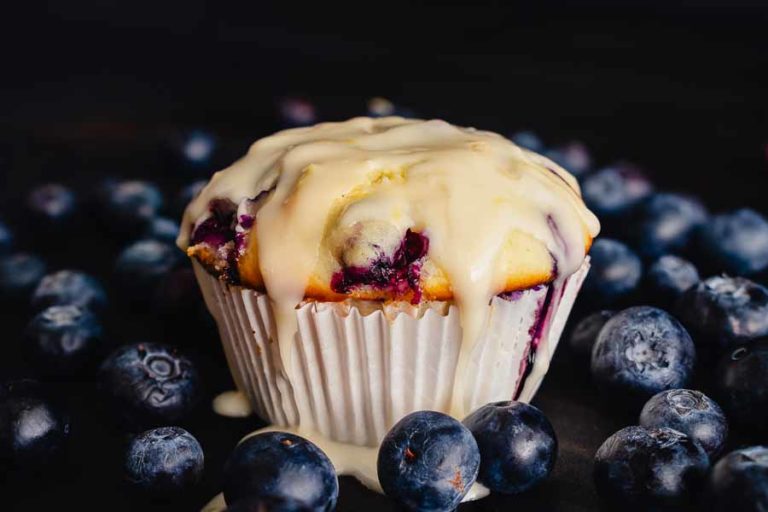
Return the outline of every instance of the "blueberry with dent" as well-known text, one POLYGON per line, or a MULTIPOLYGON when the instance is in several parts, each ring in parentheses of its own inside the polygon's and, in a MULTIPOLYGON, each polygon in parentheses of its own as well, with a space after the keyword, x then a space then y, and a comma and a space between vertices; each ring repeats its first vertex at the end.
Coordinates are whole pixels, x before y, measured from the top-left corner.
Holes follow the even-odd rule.
POLYGON ((640 425, 647 428, 655 428, 668 427, 683 433, 699 443, 711 458, 716 457, 724 448, 728 434, 728 424, 725 414, 717 403, 700 391, 684 389, 675 389, 665 391, 653 396, 644 406, 641 412, 639 420, 640 425))
POLYGON ((699 231, 698 236, 699 247, 707 264, 716 272, 725 272, 732 275, 751 276, 759 273, 768 268, 768 219, 754 210, 744 208, 732 212, 716 215, 699 231))
POLYGON ((652 259, 665 254, 675 254, 682 253, 690 247, 693 237, 697 230, 707 222, 708 216, 707 210, 700 201, 692 197, 673 193, 657 193, 640 203, 634 212, 631 220, 629 237, 637 251, 645 258, 652 259))
POLYGON ((582 289, 585 299, 594 305, 601 307, 615 304, 626 300, 636 292, 641 281, 643 268, 640 258, 626 245, 620 241, 607 238, 600 238, 594 242, 589 253, 591 268, 583 285, 582 289))
POLYGON ((138 343, 120 347, 103 362, 99 371, 100 387, 108 403, 128 424, 147 427, 173 423, 183 419, 191 412, 200 399, 201 383, 199 375, 192 361, 172 347, 163 344, 147 343, 138 343))
POLYGON ((318 512, 334 510, 338 496, 339 487, 335 469, 325 453, 308 440, 293 434, 282 432, 266 432, 248 437, 240 443, 229 457, 224 468, 224 478, 223 495, 228 506, 233 506, 239 503, 270 501, 301 505, 303 510, 318 512))
POLYGON ((763 440, 768 434, 768 377, 768 339, 761 339, 744 345, 735 347, 723 356, 717 367, 715 375, 715 384, 718 398, 732 423, 739 425, 747 432, 757 434, 763 440))
POLYGON ((421 511, 447 512, 455 509, 477 478, 480 464, 480 454, 477 443, 469 430, 457 420, 440 412, 430 411, 419 411, 407 415, 394 425, 384 438, 379 449, 377 468, 379 481, 386 495, 408 510, 421 511))
POLYGON ((32 294, 31 303, 33 309, 37 310, 56 305, 72 305, 97 311, 103 310, 107 304, 107 294, 101 283, 94 277, 81 271, 65 269, 45 275, 40 281, 32 294))
POLYGON ((587 206, 602 220, 610 221, 629 213, 637 205, 652 194, 653 186, 641 170, 632 164, 620 163, 597 171, 585 177, 582 184, 582 196, 587 206))
POLYGON ((158 282, 181 262, 180 252, 174 245, 156 240, 145 239, 135 242, 127 247, 118 255, 115 266, 116 279, 129 293, 143 294, 155 289, 158 282))
POLYGON ((663 310, 646 306, 638 306, 621 311, 608 321, 602 329, 592 350, 591 363, 591 373, 596 384, 604 390, 614 392, 625 397, 646 399, 659 392, 669 389, 685 387, 691 381, 696 357, 693 341, 683 326, 674 318, 663 310))
POLYGON ((700 282, 700 277, 697 269, 690 261, 674 255, 664 255, 653 262, 648 269, 644 277, 645 294, 649 302, 662 308, 672 308, 683 293, 700 282))
POLYGON ((518 494, 526 491, 547 478, 553 470, 557 458, 558 446, 557 438, 551 424, 541 411, 535 407, 521 402, 508 401, 487 404, 472 413, 462 422, 471 432, 478 445, 480 456, 480 465, 478 481, 494 492, 510 494, 518 494))

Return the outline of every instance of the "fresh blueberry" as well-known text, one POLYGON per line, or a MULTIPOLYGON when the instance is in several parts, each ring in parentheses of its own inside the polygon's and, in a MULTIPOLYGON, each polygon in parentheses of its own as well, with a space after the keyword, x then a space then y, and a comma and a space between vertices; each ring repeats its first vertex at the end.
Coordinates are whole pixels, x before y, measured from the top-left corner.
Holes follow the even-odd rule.
POLYGON ((480 464, 480 454, 477 443, 468 429, 450 416, 435 411, 418 411, 406 416, 393 426, 384 438, 379 449, 377 464, 378 477, 384 493, 409 510, 420 511, 451 511, 455 509, 477 478, 480 464))
POLYGON ((517 494, 525 491, 547 478, 554 468, 558 451, 558 442, 552 425, 540 410, 525 403, 509 401, 493 403, 483 406, 468 416, 462 423, 470 430, 478 445, 481 460, 478 481, 493 491, 510 494, 517 494))
POLYGON ((218 141, 216 136, 212 133, 208 131, 200 129, 196 129, 184 133, 180 135, 177 141, 177 147, 178 157, 181 163, 189 167, 198 168, 203 168, 209 166, 212 162, 218 147, 218 141))
POLYGON ((135 436, 130 442, 125 455, 125 474, 128 481, 142 491, 160 494, 169 494, 176 493, 197 483, 202 476, 204 465, 204 456, 202 448, 196 438, 180 427, 171 426, 152 429, 135 436))
POLYGON ((119 255, 116 261, 115 269, 117 280, 130 292, 145 292, 153 290, 158 281, 174 269, 181 260, 179 251, 175 246, 168 243, 155 240, 140 240, 126 247, 119 255))
POLYGON ((28 300, 31 293, 45 274, 46 270, 46 265, 44 261, 38 257, 34 255, 26 253, 15 253, 0 258, 0 297, 6 300, 13 301, 24 301, 28 300))
POLYGON ((583 292, 586 300, 595 305, 600 306, 612 305, 619 301, 625 300, 633 294, 637 289, 642 277, 642 264, 640 258, 626 245, 619 241, 607 238, 599 238, 592 246, 590 251, 591 267, 583 286, 583 292))
POLYGON ((652 259, 665 254, 682 252, 688 248, 696 230, 706 223, 708 216, 706 209, 700 201, 691 197, 672 193, 657 193, 640 203, 633 215, 630 237, 636 250, 644 257, 652 259))
POLYGON ((150 220, 143 235, 145 239, 154 239, 171 244, 175 244, 177 238, 180 230, 180 226, 175 220, 165 217, 158 216, 150 220))
POLYGON ((589 151, 585 144, 577 141, 572 141, 568 143, 549 150, 544 154, 550 159, 577 177, 583 176, 591 169, 592 161, 589 151))
POLYGON ((648 428, 655 428, 668 427, 683 433, 699 443, 709 456, 713 458, 719 454, 724 447, 728 434, 728 425, 725 415, 719 405, 703 393, 697 391, 685 389, 675 389, 662 392, 654 396, 646 403, 641 412, 639 420, 641 426, 648 428))
POLYGON ((192 362, 173 348, 166 345, 150 343, 140 343, 120 347, 105 360, 100 369, 100 381, 102 390, 115 410, 131 424, 148 427, 176 422, 184 418, 194 407, 199 399, 201 385, 198 373, 192 362))
POLYGON ((334 467, 324 452, 311 442, 297 435, 281 432, 269 432, 251 436, 242 441, 235 449, 227 461, 224 470, 224 483, 223 492, 226 503, 232 505, 244 500, 273 499, 299 503, 311 511, 334 511, 339 492, 338 481, 334 467))
POLYGON ((768 510, 768 446, 753 446, 732 452, 720 459, 714 467, 710 475, 708 497, 712 499, 712 510, 716 511, 761 512, 768 510))
POLYGON ((686 435, 670 428, 649 429, 637 426, 629 426, 615 433, 604 442, 595 455, 593 476, 599 496, 610 504, 636 510, 676 510, 692 501, 704 480, 709 466, 709 459, 703 448, 695 441, 686 435))
POLYGON ((569 344, 574 353, 580 356, 586 357, 590 357, 592 350, 600 331, 607 321, 615 315, 616 311, 606 310, 601 310, 588 315, 578 322, 571 333, 569 340, 569 344))
POLYGON ((177 193, 174 204, 175 204, 175 212, 177 217, 181 217, 188 204, 198 195, 207 184, 207 180, 197 180, 185 186, 177 193))
POLYGON ((716 381, 717 395, 731 422, 739 425, 748 430, 768 437, 768 340, 764 339, 734 348, 728 353, 723 356, 716 371, 716 381))
POLYGON ((396 108, 393 102, 383 97, 373 97, 367 103, 367 115, 371 117, 383 117, 396 115, 396 108))
POLYGON ((698 270, 691 262, 675 255, 664 255, 651 264, 644 277, 645 282, 646 294, 650 302, 661 307, 668 308, 672 307, 683 293, 700 282, 698 270))
POLYGON ((31 301, 33 309, 38 310, 55 305, 73 305, 97 311, 105 308, 107 303, 107 297, 105 289, 97 279, 85 273, 74 270, 62 270, 44 276, 33 293, 31 301))
POLYGON ((27 208, 32 218, 36 221, 49 225, 59 225, 72 218, 76 211, 77 199, 76 194, 69 188, 63 185, 56 183, 48 183, 40 186, 32 190, 27 197, 27 208))
POLYGON ((44 373, 52 375, 71 375, 86 367, 101 351, 103 340, 103 330, 101 324, 95 315, 86 309, 76 305, 54 305, 40 312, 30 321, 25 333, 27 350, 33 361, 44 373))
POLYGON ((42 469, 61 456, 66 446, 70 432, 70 425, 68 415, 48 397, 46 392, 38 383, 28 380, 20 380, 0 385, 0 457, 15 466, 30 469, 42 469))
POLYGON ((716 350, 726 350, 732 345, 749 341, 756 338, 768 335, 768 289, 745 278, 721 276, 714 276, 700 282, 682 295, 677 304, 677 310, 681 320, 692 332, 698 344, 716 350))
POLYGON ((545 146, 542 140, 535 132, 528 130, 524 130, 515 133, 510 136, 510 139, 517 145, 532 151, 540 153, 544 151, 545 146))
POLYGON ((101 196, 101 201, 105 216, 104 220, 109 228, 119 231, 132 231, 140 230, 146 226, 151 219, 158 215, 164 204, 163 194, 155 184, 144 181, 129 180, 129 181, 108 182, 104 184, 101 196))
POLYGON ((740 209, 732 212, 713 216, 710 222, 703 226, 699 233, 699 245, 706 261, 714 271, 722 271, 730 274, 750 276, 759 273, 768 268, 768 219, 751 209, 740 209))
POLYGON ((12 231, 10 229, 4 222, 0 221, 0 255, 5 254, 10 251, 13 245, 13 239, 14 239, 12 231))
POLYGON ((309 101, 303 98, 295 97, 287 97, 278 100, 278 112, 282 124, 289 127, 309 126, 315 123, 317 119, 316 107, 309 101))
POLYGON ((607 390, 642 398, 647 398, 663 390, 683 387, 691 380, 696 356, 693 343, 687 331, 677 320, 663 310, 646 306, 637 306, 619 312, 604 325, 593 348, 591 362, 591 372, 596 383, 607 390))
POLYGON ((630 164, 618 164, 600 170, 585 177, 582 186, 582 194, 585 202, 596 215, 602 220, 608 220, 628 214, 630 210, 652 194, 653 190, 652 184, 638 168, 630 164))

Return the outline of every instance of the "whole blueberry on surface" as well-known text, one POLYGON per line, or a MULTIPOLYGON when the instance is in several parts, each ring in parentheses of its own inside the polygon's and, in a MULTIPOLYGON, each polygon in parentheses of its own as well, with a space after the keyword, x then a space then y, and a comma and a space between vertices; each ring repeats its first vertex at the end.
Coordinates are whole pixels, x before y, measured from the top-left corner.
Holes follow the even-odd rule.
POLYGON ((68 220, 75 214, 77 202, 76 194, 69 188, 61 184, 55 183, 49 183, 37 187, 32 190, 27 197, 26 207, 29 212, 35 221, 42 222, 46 224, 58 225, 68 220))
POLYGON ((709 459, 703 448, 695 441, 686 435, 670 428, 649 429, 637 426, 629 426, 615 433, 602 444, 595 455, 593 475, 598 495, 604 500, 614 505, 620 505, 631 510, 679 510, 681 506, 690 503, 703 482, 709 467, 709 459))
POLYGON ((574 353, 580 356, 587 357, 591 357, 592 348, 596 341, 600 331, 607 321, 615 315, 616 311, 606 310, 601 310, 590 314, 585 317, 578 322, 572 331, 569 338, 569 344, 574 353))
POLYGON ((671 193, 657 193, 640 203, 633 214, 630 236, 637 251, 646 258, 655 258, 664 254, 678 253, 688 248, 695 232, 700 227, 708 220, 708 212, 701 202, 694 198, 683 195, 671 193))
POLYGON ((286 498, 268 497, 260 498, 247 498, 239 501, 227 507, 225 512, 315 512, 319 509, 309 507, 298 501, 286 498))
POLYGON ((339 489, 337 476, 334 467, 324 452, 311 442, 297 435, 283 432, 267 432, 248 437, 237 446, 227 461, 224 470, 224 482, 223 493, 227 505, 233 505, 243 500, 284 500, 300 504, 312 511, 332 511, 335 507, 339 489))
POLYGON ((34 255, 26 253, 14 253, 0 258, 0 297, 4 299, 13 301, 20 300, 28 300, 32 291, 45 274, 46 270, 46 264, 42 259, 34 255))
POLYGON ((726 350, 731 346, 768 335, 768 289, 746 278, 721 276, 715 276, 702 281, 682 294, 676 306, 681 321, 690 329, 698 343, 715 350, 726 350))
POLYGON ((541 153, 545 150, 545 146, 542 140, 535 132, 528 130, 523 130, 514 133, 510 136, 510 140, 519 146, 535 152, 541 153))
POLYGON ((707 261, 715 271, 722 271, 730 274, 750 276, 760 272, 768 268, 768 219, 751 209, 740 209, 732 212, 713 216, 709 223, 703 226, 699 233, 699 245, 702 252, 707 261))
POLYGON ((435 411, 419 411, 407 415, 394 425, 384 438, 379 449, 377 464, 378 477, 385 494, 410 511, 451 511, 455 509, 477 478, 480 462, 480 454, 477 443, 468 428, 450 416, 435 411))
POLYGON ((135 436, 130 442, 125 454, 124 471, 128 481, 141 490, 160 494, 175 493, 197 483, 202 476, 204 465, 204 453, 197 439, 185 430, 179 427, 172 426, 152 429, 135 436))
POLYGON ((107 295, 105 289, 97 279, 86 273, 74 270, 62 270, 44 276, 40 281, 32 294, 31 302, 33 309, 38 310, 55 305, 72 305, 90 309, 96 311, 105 309, 107 301, 107 295))
POLYGON ((712 509, 716 511, 763 512, 768 510, 768 446, 754 446, 731 452, 720 459, 714 467, 710 475, 708 498, 712 499, 712 509))
POLYGON ((591 157, 588 149, 585 144, 577 141, 570 142, 547 151, 545 155, 553 161, 577 177, 581 177, 587 173, 591 167, 592 163, 591 157))
POLYGON ((199 374, 191 361, 168 345, 149 343, 139 343, 120 347, 103 362, 100 369, 100 386, 111 407, 130 424, 148 427, 177 422, 189 414, 199 400, 201 386, 199 374))
POLYGON ((480 454, 480 465, 478 481, 494 492, 513 494, 524 492, 543 480, 552 472, 557 458, 558 444, 556 436, 551 424, 541 411, 535 407, 521 402, 508 401, 488 404, 471 413, 463 422, 471 432, 477 443, 480 454))
POLYGON ((650 265, 644 277, 647 299, 652 303, 661 307, 669 308, 673 306, 682 294, 701 281, 697 268, 689 261, 674 255, 663 255, 650 265))
POLYGON ((768 435, 768 340, 764 339, 733 348, 723 356, 716 371, 716 382, 717 396, 732 423, 738 424, 745 429, 765 436, 768 435))
POLYGON ((624 215, 653 193, 653 186, 640 169, 630 164, 621 163, 597 171, 585 177, 582 184, 582 193, 585 203, 601 220, 613 218, 624 215))
POLYGON ((202 190, 207 184, 208 180, 198 180, 184 186, 183 188, 178 191, 175 201, 175 212, 177 217, 181 217, 187 206, 195 197, 197 197, 202 190))
POLYGON ((609 305, 631 296, 637 289, 642 277, 642 264, 640 258, 626 245, 619 241, 607 238, 600 238, 594 242, 589 253, 591 260, 591 268, 583 285, 582 289, 586 299, 592 303, 601 306, 609 305))
POLYGON ((165 203, 161 190, 154 184, 146 181, 126 180, 127 181, 108 182, 103 185, 101 193, 101 201, 107 227, 118 231, 125 230, 132 231, 143 228, 149 221, 159 213, 165 203))
POLYGON ((691 380, 696 356, 692 340, 685 328, 674 318, 663 310, 646 306, 637 306, 619 312, 604 325, 593 348, 591 360, 591 370, 594 381, 606 390, 619 392, 635 397, 647 398, 663 390, 683 387, 691 380))
POLYGON ((32 361, 45 373, 51 375, 71 375, 86 367, 101 351, 103 343, 103 330, 101 324, 95 315, 88 310, 76 305, 56 305, 43 310, 35 316, 27 326, 25 333, 27 353, 31 356, 32 361))
POLYGON ((44 389, 36 382, 28 380, 7 382, 0 386, 0 457, 15 466, 32 469, 42 469, 61 456, 69 438, 70 426, 68 415, 50 399, 44 389))
POLYGON ((152 290, 159 280, 173 269, 180 261, 180 252, 174 245, 156 240, 140 240, 128 246, 118 255, 115 266, 116 278, 128 291, 143 292, 152 290))
POLYGON ((0 255, 6 254, 10 250, 13 245, 13 234, 10 229, 4 222, 0 221, 0 255))
POLYGON ((307 126, 315 123, 317 119, 317 115, 315 105, 306 99, 297 97, 286 97, 278 100, 278 112, 281 123, 286 126, 291 127, 307 126))
POLYGON ((153 239, 165 242, 171 244, 175 244, 177 238, 180 230, 180 226, 175 220, 165 217, 158 216, 150 220, 143 235, 144 239, 153 239))
POLYGON ((653 397, 646 403, 641 412, 639 421, 641 426, 648 428, 655 428, 668 427, 683 433, 699 443, 709 456, 713 458, 720 453, 724 446, 728 435, 728 425, 725 415, 719 405, 703 393, 697 391, 685 389, 675 389, 661 392, 653 397))

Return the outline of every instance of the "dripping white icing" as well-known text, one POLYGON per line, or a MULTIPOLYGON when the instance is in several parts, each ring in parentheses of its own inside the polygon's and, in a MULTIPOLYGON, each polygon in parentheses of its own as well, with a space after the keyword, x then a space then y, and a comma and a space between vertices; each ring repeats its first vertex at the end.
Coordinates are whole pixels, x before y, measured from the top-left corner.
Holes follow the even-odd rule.
POLYGON ((441 120, 425 121, 389 117, 377 119, 357 118, 341 123, 325 123, 312 127, 284 131, 256 142, 244 158, 217 174, 186 210, 178 243, 186 249, 193 224, 205 218, 210 200, 226 197, 237 204, 262 192, 272 190, 257 213, 255 232, 260 270, 275 313, 283 370, 292 368, 289 348, 296 331, 296 306, 301 303, 311 276, 328 261, 334 234, 355 225, 384 221, 402 233, 409 229, 423 231, 430 241, 429 256, 447 275, 461 316, 462 342, 454 388, 452 414, 460 418, 467 413, 462 405, 463 369, 487 318, 490 299, 503 288, 507 274, 497 263, 511 232, 525 233, 544 246, 555 261, 558 279, 569 276, 582 264, 589 239, 597 234, 600 225, 581 201, 575 179, 549 160, 524 150, 497 134, 453 126, 441 120))
POLYGON ((249 401, 246 395, 239 391, 226 391, 216 396, 212 402, 212 406, 215 413, 222 416, 236 418, 242 418, 250 416, 253 412, 249 401))

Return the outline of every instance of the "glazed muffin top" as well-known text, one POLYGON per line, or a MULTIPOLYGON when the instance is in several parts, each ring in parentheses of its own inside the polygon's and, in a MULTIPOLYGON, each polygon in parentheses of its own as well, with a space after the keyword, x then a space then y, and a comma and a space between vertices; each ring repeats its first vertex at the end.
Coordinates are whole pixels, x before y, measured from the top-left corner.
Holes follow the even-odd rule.
POLYGON ((266 292, 273 298, 293 307, 307 299, 337 301, 349 298, 382 300, 488 302, 493 295, 524 289, 568 276, 581 265, 600 224, 582 202, 577 181, 557 164, 494 133, 455 126, 440 120, 426 121, 389 117, 376 119, 362 118, 283 131, 255 142, 243 158, 216 174, 186 209, 178 245, 222 279, 266 292))

